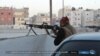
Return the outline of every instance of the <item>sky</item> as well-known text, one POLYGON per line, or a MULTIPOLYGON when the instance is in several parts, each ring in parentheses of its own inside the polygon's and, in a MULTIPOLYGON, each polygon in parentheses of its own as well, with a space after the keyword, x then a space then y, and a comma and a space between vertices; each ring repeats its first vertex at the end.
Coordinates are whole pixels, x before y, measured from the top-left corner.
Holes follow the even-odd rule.
MULTIPOLYGON (((6 7, 4 6, 8 7, 12 7, 19 8, 28 7, 29 8, 29 12, 30 16, 36 15, 38 13, 48 13, 49 11, 49 1, 51 0, 0 0, 0 7, 6 7)), ((62 1, 64 1, 64 6, 69 6, 77 8, 79 7, 83 7, 85 10, 87 8, 92 9, 96 9, 100 8, 100 0, 52 0, 53 9, 53 13, 56 13, 57 14, 59 9, 63 8, 62 7, 62 1)))

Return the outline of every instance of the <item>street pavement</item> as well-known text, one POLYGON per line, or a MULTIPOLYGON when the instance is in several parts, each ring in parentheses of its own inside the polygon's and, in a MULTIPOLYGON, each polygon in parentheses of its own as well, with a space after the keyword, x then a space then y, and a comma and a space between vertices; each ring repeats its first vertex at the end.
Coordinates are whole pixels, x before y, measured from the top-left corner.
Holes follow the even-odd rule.
POLYGON ((34 36, 33 35, 20 37, 7 38, 3 38, 3 40, 1 37, 0 44, 0 56, 51 56, 51 55, 57 47, 56 46, 55 47, 53 43, 54 39, 51 37, 47 35, 43 34, 42 35, 34 36))

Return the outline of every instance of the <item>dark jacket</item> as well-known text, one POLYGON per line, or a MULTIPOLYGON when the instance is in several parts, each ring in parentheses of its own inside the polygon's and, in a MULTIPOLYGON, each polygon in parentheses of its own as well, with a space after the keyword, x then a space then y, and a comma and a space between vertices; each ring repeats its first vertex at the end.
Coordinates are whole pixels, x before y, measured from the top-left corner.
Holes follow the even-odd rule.
POLYGON ((54 43, 56 46, 60 44, 63 40, 71 35, 75 34, 76 32, 74 28, 70 25, 66 25, 66 26, 60 28, 58 32, 57 31, 57 36, 55 38, 54 43))

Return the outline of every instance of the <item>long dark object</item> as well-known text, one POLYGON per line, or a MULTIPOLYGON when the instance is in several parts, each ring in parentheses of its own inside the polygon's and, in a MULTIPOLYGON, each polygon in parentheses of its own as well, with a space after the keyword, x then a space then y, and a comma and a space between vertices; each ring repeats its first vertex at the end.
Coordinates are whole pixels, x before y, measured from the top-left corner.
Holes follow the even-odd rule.
POLYGON ((30 27, 32 27, 44 29, 56 29, 56 30, 60 28, 61 27, 56 26, 58 25, 51 26, 53 25, 41 25, 29 24, 25 24, 28 25, 30 27))

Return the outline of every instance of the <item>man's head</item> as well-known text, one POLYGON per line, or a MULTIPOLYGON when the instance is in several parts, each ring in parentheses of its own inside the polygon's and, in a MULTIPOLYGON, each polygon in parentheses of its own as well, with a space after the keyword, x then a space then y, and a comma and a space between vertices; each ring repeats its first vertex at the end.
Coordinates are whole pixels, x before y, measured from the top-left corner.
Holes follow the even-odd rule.
POLYGON ((66 17, 62 17, 62 19, 60 21, 60 26, 62 27, 69 24, 69 20, 67 16, 66 17))

